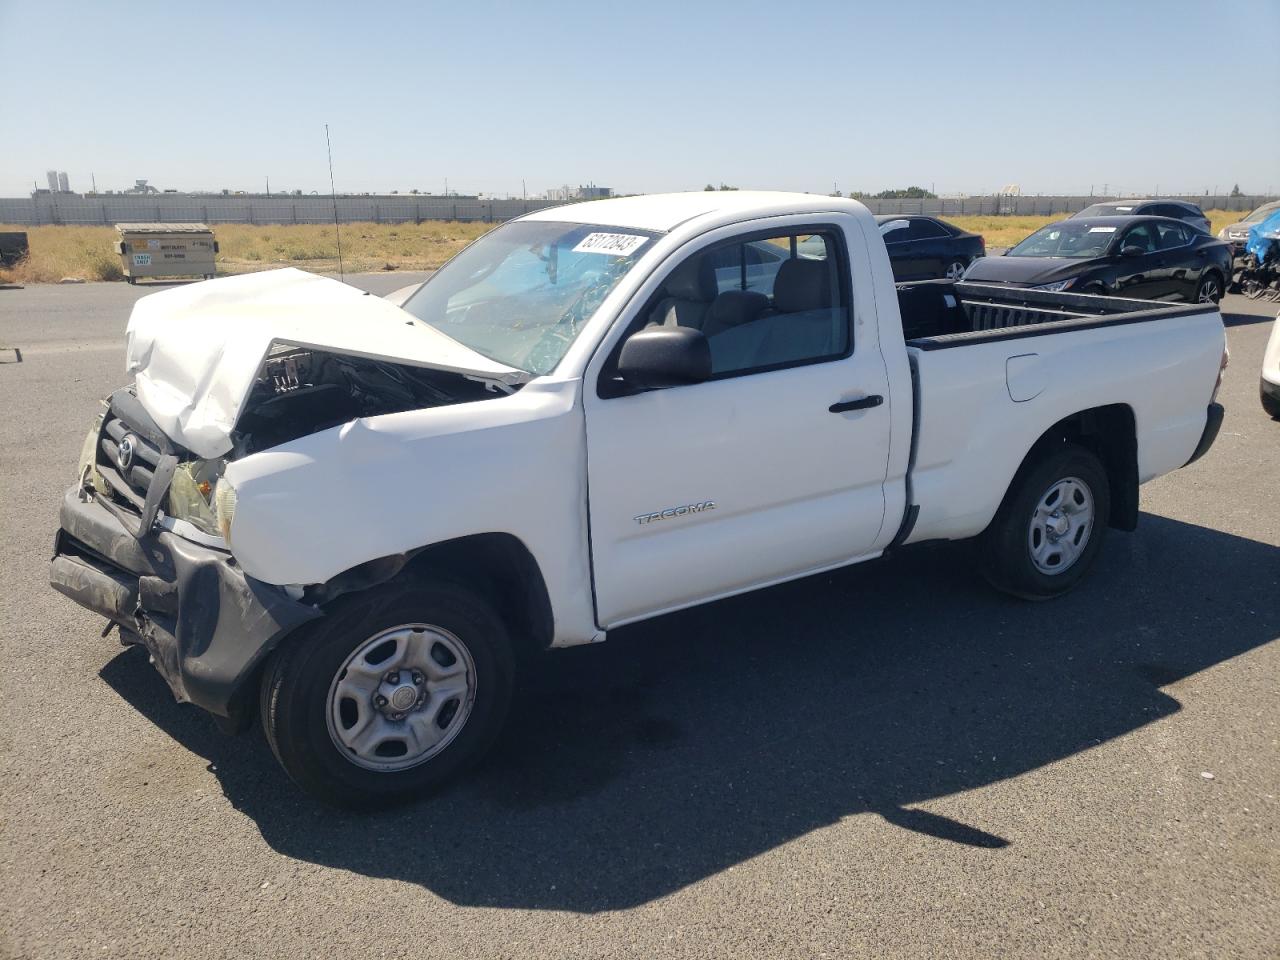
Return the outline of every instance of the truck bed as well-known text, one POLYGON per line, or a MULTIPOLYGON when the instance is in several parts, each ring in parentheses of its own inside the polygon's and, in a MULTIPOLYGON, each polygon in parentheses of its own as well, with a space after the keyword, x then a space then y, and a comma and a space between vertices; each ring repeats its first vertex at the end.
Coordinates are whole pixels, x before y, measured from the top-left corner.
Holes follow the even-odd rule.
POLYGON ((1206 426, 1214 381, 1222 359, 1224 332, 1216 304, 1155 304, 1143 301, 974 284, 927 281, 898 287, 913 383, 915 427, 908 481, 910 501, 920 512, 906 543, 927 539, 960 539, 978 534, 989 523, 1025 455, 1053 425, 1081 410, 1122 425, 1121 433, 1134 436, 1137 480, 1141 482, 1183 466, 1192 456, 1206 426))
POLYGON ((1149 301, 1061 292, 1056 293, 1009 286, 936 280, 897 284, 904 336, 909 345, 926 351, 1075 330, 1174 318, 1213 309, 1212 305, 1156 303, 1149 301))

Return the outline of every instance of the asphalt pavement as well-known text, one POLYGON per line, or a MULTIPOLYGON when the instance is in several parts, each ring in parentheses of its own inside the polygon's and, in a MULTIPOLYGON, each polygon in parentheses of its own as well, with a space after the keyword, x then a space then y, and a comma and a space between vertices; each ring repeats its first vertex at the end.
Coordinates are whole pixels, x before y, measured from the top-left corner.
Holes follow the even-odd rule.
MULTIPOLYGON (((967 544, 920 545, 891 558, 698 608, 618 631, 607 644, 548 655, 531 669, 500 747, 480 769, 442 794, 388 814, 340 815, 306 799, 283 777, 258 733, 228 738, 199 710, 175 704, 143 653, 99 636, 103 623, 46 585, 57 507, 98 400, 124 380, 122 336, 130 304, 152 288, 92 284, 0 290, 0 348, 0 388, 0 626, 4 643, 0 667, 0 956, 9 957, 998 957, 1260 958, 1280 956, 1280 428, 1258 406, 1258 369, 1275 306, 1225 301, 1231 359, 1221 396, 1228 413, 1218 443, 1201 462, 1144 486, 1137 533, 1110 533, 1097 568, 1076 593, 1048 604, 1025 604, 994 593, 976 576, 967 544)), ((407 282, 405 273, 352 278, 381 294, 407 282)))

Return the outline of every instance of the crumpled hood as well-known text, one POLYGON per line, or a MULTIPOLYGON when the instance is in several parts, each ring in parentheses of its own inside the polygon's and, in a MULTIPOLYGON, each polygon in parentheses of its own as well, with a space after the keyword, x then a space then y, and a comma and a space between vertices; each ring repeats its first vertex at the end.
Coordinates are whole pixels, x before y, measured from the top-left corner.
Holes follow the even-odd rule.
POLYGON ((139 402, 173 441, 210 460, 231 450, 230 435, 264 360, 275 343, 456 372, 497 384, 513 385, 526 381, 529 374, 488 359, 411 317, 396 305, 337 281, 290 268, 202 282, 145 296, 135 304, 127 329, 127 371, 135 377, 139 402))
POLYGON ((1002 256, 983 258, 974 262, 965 273, 964 280, 968 282, 996 282, 1031 285, 1044 284, 1081 275, 1097 265, 1098 261, 1092 258, 1084 259, 1041 257, 1020 257, 1002 256))

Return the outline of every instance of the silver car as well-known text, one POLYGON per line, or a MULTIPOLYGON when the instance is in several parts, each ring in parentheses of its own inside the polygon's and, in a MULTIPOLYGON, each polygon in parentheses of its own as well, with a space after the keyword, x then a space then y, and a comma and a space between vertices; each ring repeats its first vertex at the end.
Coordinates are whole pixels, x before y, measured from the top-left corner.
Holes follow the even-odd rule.
POLYGON ((1247 242, 1250 228, 1263 220, 1280 209, 1280 201, 1272 201, 1258 207, 1237 223, 1229 224, 1217 233, 1218 238, 1227 242, 1231 245, 1234 256, 1238 257, 1242 255, 1247 242))

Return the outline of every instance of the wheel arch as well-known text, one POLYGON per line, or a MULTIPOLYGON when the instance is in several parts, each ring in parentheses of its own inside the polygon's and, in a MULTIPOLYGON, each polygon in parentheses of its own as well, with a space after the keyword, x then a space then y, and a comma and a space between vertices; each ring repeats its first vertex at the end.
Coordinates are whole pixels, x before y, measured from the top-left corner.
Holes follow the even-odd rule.
POLYGON ((1016 488, 1018 481, 1028 468, 1054 448, 1071 442, 1091 450, 1101 461, 1106 471, 1110 487, 1111 503, 1108 526, 1129 532, 1137 528, 1139 496, 1136 420, 1132 408, 1126 404, 1111 404, 1082 410, 1064 417, 1045 430, 1026 454, 1009 486, 1010 491, 1016 488))
POLYGON ((342 595, 367 589, 400 577, 440 577, 460 582, 481 593, 499 611, 521 652, 533 652, 550 647, 554 633, 554 616, 549 593, 539 564, 524 542, 512 534, 503 532, 486 532, 426 545, 413 550, 364 562, 337 575, 325 583, 308 588, 308 598, 323 606, 342 595))
POLYGON ((1210 276, 1216 276, 1218 280, 1222 294, 1225 295, 1228 281, 1228 279, 1224 274, 1222 268, 1217 264, 1211 264, 1202 271, 1197 284, 1202 283, 1204 279, 1210 276))

